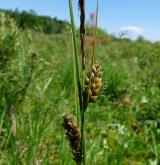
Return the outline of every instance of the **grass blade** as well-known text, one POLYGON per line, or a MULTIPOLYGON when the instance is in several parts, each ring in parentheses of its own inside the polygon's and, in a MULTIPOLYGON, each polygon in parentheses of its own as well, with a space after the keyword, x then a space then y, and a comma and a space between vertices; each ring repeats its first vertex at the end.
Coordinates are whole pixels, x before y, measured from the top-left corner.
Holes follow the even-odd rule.
MULTIPOLYGON (((77 43, 76 38, 76 33, 74 21, 73 9, 72 4, 72 0, 67 0, 69 1, 70 17, 71 21, 72 35, 73 42, 74 54, 74 65, 75 67, 76 81, 78 83, 74 84, 78 87, 78 91, 79 101, 80 108, 81 110, 82 102, 82 92, 80 78, 79 64, 78 59, 77 43)), ((78 115, 78 110, 77 113, 78 115)), ((79 118, 78 116, 77 118, 79 118)))

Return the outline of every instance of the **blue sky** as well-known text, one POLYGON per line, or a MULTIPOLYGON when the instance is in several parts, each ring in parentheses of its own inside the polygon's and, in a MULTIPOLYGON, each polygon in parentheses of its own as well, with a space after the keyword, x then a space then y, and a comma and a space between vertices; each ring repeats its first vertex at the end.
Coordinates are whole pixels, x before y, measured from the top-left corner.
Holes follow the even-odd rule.
MULTIPOLYGON (((143 35, 145 38, 153 41, 160 40, 160 20, 159 22, 160 16, 160 0, 99 0, 99 19, 98 23, 100 27, 104 29, 110 33, 117 35, 122 31, 129 32, 129 36, 133 38, 139 35, 143 35)), ((43 15, 47 15, 61 19, 70 21, 69 17, 68 0, 0 0, 0 8, 5 9, 13 9, 17 8, 20 10, 26 10, 33 9, 39 14, 43 15)), ((89 15, 96 10, 96 0, 86 0, 87 22, 89 19, 89 15)), ((78 0, 72 0, 73 2, 74 11, 76 18, 76 24, 78 27, 79 23, 78 0)))

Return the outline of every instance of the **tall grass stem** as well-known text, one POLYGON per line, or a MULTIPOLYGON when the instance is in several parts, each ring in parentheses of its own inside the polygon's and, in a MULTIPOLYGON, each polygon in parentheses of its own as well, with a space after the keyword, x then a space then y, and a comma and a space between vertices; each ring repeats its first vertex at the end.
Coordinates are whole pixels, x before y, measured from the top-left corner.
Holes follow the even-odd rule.
MULTIPOLYGON (((79 64, 78 59, 77 43, 76 37, 76 33, 74 20, 73 9, 72 4, 72 0, 68 0, 69 2, 70 17, 71 21, 72 35, 73 42, 74 54, 74 63, 76 75, 76 79, 77 83, 76 83, 77 85, 75 86, 78 86, 78 91, 79 101, 80 109, 82 109, 82 92, 80 78, 79 64)), ((78 123, 79 120, 79 116, 77 116, 78 122, 77 120, 78 123)), ((77 115, 79 114, 78 109, 77 110, 77 115)))
POLYGON ((81 154, 83 161, 83 165, 86 165, 86 160, 85 145, 85 111, 81 111, 81 154))

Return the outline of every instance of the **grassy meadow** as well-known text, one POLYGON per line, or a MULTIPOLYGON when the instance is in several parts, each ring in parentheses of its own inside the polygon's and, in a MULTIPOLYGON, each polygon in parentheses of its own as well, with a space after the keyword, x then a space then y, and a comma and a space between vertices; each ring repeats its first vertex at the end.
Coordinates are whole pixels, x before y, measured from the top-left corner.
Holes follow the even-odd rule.
MULTIPOLYGON (((8 19, 1 15, 0 26, 0 128, 0 165, 49 165, 74 165, 68 143, 66 139, 62 125, 64 114, 69 114, 75 117, 76 111, 74 85, 73 50, 70 26, 67 30, 57 34, 45 34, 42 32, 29 29, 21 29, 9 18, 9 23, 4 22, 8 19)), ((99 30, 97 37, 95 53, 97 63, 101 64, 103 69, 103 88, 96 104, 90 104, 86 112, 86 122, 85 126, 86 136, 86 153, 87 165, 160 165, 160 42, 151 43, 140 36, 135 42, 128 39, 118 39, 99 30)), ((90 33, 88 28, 87 39, 87 56, 91 55, 90 33)), ((80 42, 78 39, 78 50, 80 55, 80 42)), ((77 38, 79 37, 79 33, 77 29, 77 38)))

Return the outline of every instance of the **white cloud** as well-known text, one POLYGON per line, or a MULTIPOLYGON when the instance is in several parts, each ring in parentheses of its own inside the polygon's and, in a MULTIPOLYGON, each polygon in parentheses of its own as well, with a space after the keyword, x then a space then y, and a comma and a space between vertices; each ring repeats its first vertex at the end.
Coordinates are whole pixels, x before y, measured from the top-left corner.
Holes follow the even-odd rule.
POLYGON ((125 27, 121 27, 120 31, 122 32, 131 33, 138 34, 142 34, 144 30, 145 29, 135 26, 123 26, 125 27))

